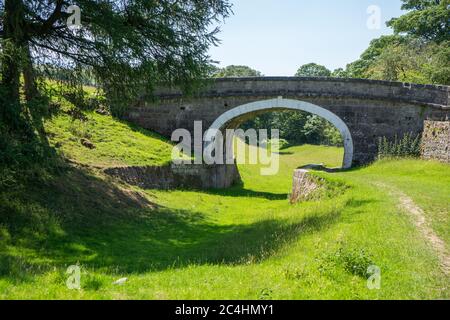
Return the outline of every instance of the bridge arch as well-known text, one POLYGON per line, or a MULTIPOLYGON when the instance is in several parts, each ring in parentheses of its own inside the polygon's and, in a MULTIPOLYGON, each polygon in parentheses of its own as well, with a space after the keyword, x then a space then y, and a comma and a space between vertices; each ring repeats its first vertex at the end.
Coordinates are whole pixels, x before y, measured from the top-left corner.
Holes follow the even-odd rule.
MULTIPOLYGON (((408 84, 397 82, 357 79, 281 77, 255 77, 253 78, 239 78, 211 79, 192 94, 186 94, 178 87, 159 87, 152 94, 144 95, 126 111, 124 118, 147 129, 153 130, 166 137, 171 137, 172 132, 179 128, 184 128, 195 135, 195 121, 202 121, 205 130, 222 115, 235 108, 257 101, 282 97, 311 103, 329 111, 343 120, 350 131, 353 144, 352 166, 368 164, 377 158, 379 138, 393 139, 408 134, 422 134, 425 120, 446 121, 450 118, 450 87, 445 86, 408 84)), ((230 128, 236 128, 240 121, 245 120, 246 116, 235 116, 234 120, 226 125, 230 128)), ((274 101, 259 109, 277 110, 277 102, 274 101)), ((285 99, 281 99, 280 109, 288 109, 290 103, 285 99)), ((346 164, 350 162, 350 153, 347 147, 346 164)), ((247 117, 254 116, 256 113, 249 113, 247 117)), ((312 113, 320 109, 311 108, 312 113)))
POLYGON ((318 116, 332 123, 340 132, 344 146, 344 155, 342 168, 347 169, 352 166, 354 148, 352 136, 349 129, 343 120, 330 111, 317 105, 305 101, 290 99, 286 99, 282 97, 274 99, 262 100, 245 104, 232 109, 220 115, 212 124, 205 134, 205 142, 212 141, 217 131, 225 129, 236 119, 245 115, 264 111, 285 110, 295 110, 308 112, 318 116))

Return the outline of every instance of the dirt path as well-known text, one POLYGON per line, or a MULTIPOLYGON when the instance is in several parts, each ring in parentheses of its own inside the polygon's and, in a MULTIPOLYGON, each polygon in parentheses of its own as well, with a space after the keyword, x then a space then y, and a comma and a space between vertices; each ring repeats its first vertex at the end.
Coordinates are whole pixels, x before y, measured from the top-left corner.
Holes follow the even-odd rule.
POLYGON ((412 219, 414 224, 422 235, 423 235, 437 253, 442 271, 448 276, 450 273, 450 256, 447 251, 445 243, 434 231, 426 219, 424 211, 420 207, 416 205, 412 199, 400 190, 383 183, 377 183, 378 186, 388 190, 394 196, 399 200, 399 205, 402 210, 409 214, 412 219))

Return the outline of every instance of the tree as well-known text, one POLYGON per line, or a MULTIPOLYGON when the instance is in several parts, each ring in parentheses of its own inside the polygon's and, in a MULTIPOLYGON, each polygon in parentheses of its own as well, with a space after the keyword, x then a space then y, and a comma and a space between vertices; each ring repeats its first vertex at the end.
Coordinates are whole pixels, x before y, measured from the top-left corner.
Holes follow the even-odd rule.
POLYGON ((56 74, 65 78, 64 87, 69 87, 77 93, 82 91, 82 84, 93 79, 101 86, 113 114, 120 115, 126 106, 139 95, 150 93, 157 84, 176 84, 187 90, 191 89, 211 71, 211 62, 208 53, 209 46, 216 44, 218 29, 213 25, 230 14, 229 0, 73 0, 0 0, 0 165, 17 166, 22 170, 35 165, 43 167, 50 162, 53 149, 49 147, 42 120, 49 112, 49 102, 45 94, 46 80, 56 74), (81 9, 81 26, 74 28, 68 23, 74 13, 68 10, 72 4, 81 9))
POLYGON ((392 35, 388 36, 382 36, 378 38, 371 41, 369 47, 361 54, 360 58, 354 62, 347 65, 346 72, 348 77, 355 78, 368 78, 367 71, 375 61, 382 53, 388 46, 397 44, 402 43, 406 41, 404 37, 396 35, 392 35))
POLYGON ((301 66, 296 73, 295 76, 304 77, 327 77, 331 76, 331 71, 324 66, 316 64, 317 63, 310 63, 301 66))
POLYGON ((427 50, 424 54, 425 57, 429 57, 426 62, 423 66, 423 71, 427 78, 427 83, 450 85, 450 41, 444 41, 439 44, 430 43, 427 50))
POLYGON ((450 56, 449 41, 450 33, 450 12, 448 8, 450 1, 430 0, 403 0, 402 9, 410 11, 398 18, 391 19, 387 24, 393 28, 396 34, 382 37, 373 40, 357 61, 347 65, 346 72, 349 78, 364 78, 421 83, 450 84, 450 71, 449 66, 450 56))
POLYGON ((79 69, 89 69, 103 86, 112 104, 121 105, 124 98, 129 98, 146 90, 151 90, 155 84, 160 82, 175 83, 188 87, 194 80, 208 73, 210 62, 207 53, 209 46, 217 42, 216 35, 219 30, 211 25, 215 22, 229 15, 230 7, 228 0, 191 0, 181 1, 161 0, 157 1, 139 0, 116 0, 106 1, 84 0, 5 0, 0 3, 1 67, 1 83, 8 100, 19 106, 20 76, 24 77, 24 84, 27 100, 31 100, 36 92, 35 79, 37 68, 44 73, 48 70, 47 66, 70 71, 75 75, 79 69), (81 10, 81 27, 77 30, 71 29, 66 21, 72 16, 67 10, 69 5, 77 5, 81 10))
POLYGON ((218 69, 216 73, 215 72, 214 77, 218 78, 239 77, 261 77, 262 73, 258 71, 247 66, 239 65, 231 65, 222 69, 218 69))
POLYGON ((415 63, 414 59, 411 59, 411 54, 405 45, 391 45, 386 48, 369 67, 366 72, 366 76, 371 79, 376 79, 392 81, 406 81, 408 70, 413 69, 415 63))
POLYGON ((439 44, 432 42, 426 42, 418 38, 412 39, 405 43, 391 45, 385 48, 383 52, 375 59, 366 72, 367 78, 427 84, 428 83, 441 84, 445 85, 450 84, 450 47, 448 42, 443 42, 439 44))
POLYGON ((348 72, 342 68, 338 68, 334 70, 331 74, 332 77, 339 78, 347 78, 348 76, 348 72))
POLYGON ((416 36, 427 40, 439 42, 450 40, 450 12, 449 8, 450 2, 449 0, 403 0, 402 10, 408 10, 410 11, 398 18, 394 18, 388 21, 387 25, 393 28, 396 33, 405 33, 409 35, 416 36))
POLYGON ((281 112, 278 112, 274 118, 273 124, 272 126, 280 130, 280 137, 288 141, 292 144, 300 144, 306 142, 306 138, 304 133, 303 128, 307 120, 308 113, 304 112, 294 111, 285 111, 281 112))
POLYGON ((305 142, 313 144, 320 144, 342 146, 342 139, 339 131, 332 124, 316 115, 307 115, 306 118, 307 119, 301 131, 305 138, 305 142))

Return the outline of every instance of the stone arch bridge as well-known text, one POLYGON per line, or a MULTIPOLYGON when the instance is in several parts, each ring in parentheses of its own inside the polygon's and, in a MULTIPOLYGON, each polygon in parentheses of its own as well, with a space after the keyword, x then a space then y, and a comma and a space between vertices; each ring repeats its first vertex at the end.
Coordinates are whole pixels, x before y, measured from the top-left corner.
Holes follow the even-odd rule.
POLYGON ((184 128, 192 132, 194 121, 202 121, 204 131, 211 127, 219 129, 235 128, 244 121, 261 113, 278 110, 302 110, 321 116, 335 125, 341 132, 345 145, 345 155, 342 167, 365 164, 375 159, 377 152, 377 142, 380 137, 392 138, 407 133, 420 134, 423 130, 425 120, 439 120, 448 121, 450 116, 449 98, 450 94, 450 86, 420 85, 405 83, 355 79, 280 77, 261 77, 259 78, 231 78, 210 80, 193 95, 186 96, 178 88, 159 88, 152 97, 142 97, 137 104, 129 109, 126 116, 127 120, 169 137, 175 129, 184 128))

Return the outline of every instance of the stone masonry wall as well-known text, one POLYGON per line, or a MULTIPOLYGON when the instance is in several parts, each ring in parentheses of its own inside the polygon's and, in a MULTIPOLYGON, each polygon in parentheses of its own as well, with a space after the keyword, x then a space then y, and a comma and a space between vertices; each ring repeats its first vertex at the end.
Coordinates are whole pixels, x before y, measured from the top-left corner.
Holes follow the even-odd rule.
POLYGON ((445 162, 450 163, 450 121, 425 121, 423 134, 422 139, 422 157, 425 159, 434 159, 445 162))
POLYGON ((179 188, 200 189, 217 189, 229 187, 241 181, 236 165, 173 165, 161 166, 127 167, 108 168, 103 171, 107 174, 118 178, 127 183, 148 189, 175 189, 179 188))
POLYGON ((308 170, 298 169, 294 171, 293 179, 292 192, 290 195, 290 203, 293 204, 299 202, 308 200, 310 196, 320 188, 320 186, 317 182, 317 178, 311 176, 308 170))

